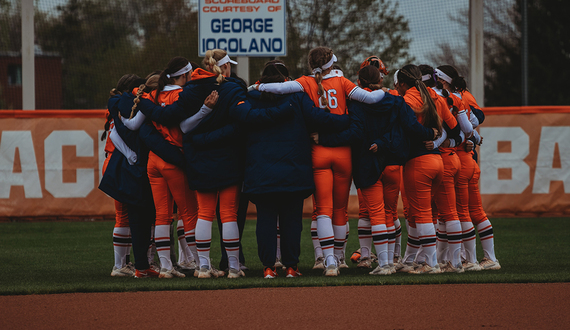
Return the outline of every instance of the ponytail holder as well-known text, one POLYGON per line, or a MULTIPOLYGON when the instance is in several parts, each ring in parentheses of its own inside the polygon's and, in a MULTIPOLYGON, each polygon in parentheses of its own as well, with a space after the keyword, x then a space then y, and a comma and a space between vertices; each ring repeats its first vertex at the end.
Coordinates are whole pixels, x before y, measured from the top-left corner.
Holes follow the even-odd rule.
POLYGON ((166 74, 166 77, 169 78, 171 77, 170 74, 166 74))
POLYGON ((317 68, 313 69, 312 73, 314 74, 318 73, 322 73, 323 69, 322 71, 322 68, 318 67, 320 68, 317 68))

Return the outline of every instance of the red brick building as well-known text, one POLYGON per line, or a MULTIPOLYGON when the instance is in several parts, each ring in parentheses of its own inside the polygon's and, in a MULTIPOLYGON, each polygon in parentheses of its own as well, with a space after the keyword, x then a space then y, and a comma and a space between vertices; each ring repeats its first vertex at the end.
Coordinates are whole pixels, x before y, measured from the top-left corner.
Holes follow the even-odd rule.
MULTIPOLYGON (((62 58, 58 55, 36 51, 35 58, 35 102, 37 110, 46 109, 62 109, 63 105, 62 78, 62 58)), ((22 109, 22 61, 20 52, 0 52, 0 109, 18 110, 22 109)))

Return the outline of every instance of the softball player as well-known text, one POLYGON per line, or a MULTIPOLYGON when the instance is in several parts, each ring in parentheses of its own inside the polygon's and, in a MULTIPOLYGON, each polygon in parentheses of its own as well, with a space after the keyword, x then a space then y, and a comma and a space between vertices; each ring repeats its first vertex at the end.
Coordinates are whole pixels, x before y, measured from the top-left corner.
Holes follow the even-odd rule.
MULTIPOLYGON (((349 146, 327 147, 314 144, 312 152, 313 170, 316 189, 314 196, 317 210, 317 232, 325 260, 325 276, 338 276, 340 260, 345 258, 342 254, 344 243, 346 239, 347 205, 351 182, 351 152, 349 146)), ((331 74, 333 64, 337 59, 332 50, 326 47, 318 47, 311 50, 308 57, 309 66, 314 75, 304 76, 295 81, 289 82, 269 84, 260 84, 257 89, 277 94, 285 94, 304 91, 320 107, 335 114, 347 114, 346 99, 352 99, 367 103, 375 103, 381 100, 385 93, 381 90, 370 93, 361 89, 343 76, 331 74)))

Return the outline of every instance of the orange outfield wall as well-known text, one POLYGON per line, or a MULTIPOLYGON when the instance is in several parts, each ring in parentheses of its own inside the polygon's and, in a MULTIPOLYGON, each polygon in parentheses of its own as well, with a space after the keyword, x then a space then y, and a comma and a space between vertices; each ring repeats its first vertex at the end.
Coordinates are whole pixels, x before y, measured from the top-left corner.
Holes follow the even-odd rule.
MULTIPOLYGON (((97 189, 101 174, 101 167, 104 160, 104 141, 100 140, 107 110, 47 110, 19 111, 0 111, 0 220, 32 218, 59 219, 64 218, 112 218, 114 212, 112 200, 97 189)), ((485 108, 486 119, 479 129, 484 139, 481 147, 477 148, 482 172, 480 186, 485 210, 491 216, 543 216, 547 215, 570 216, 570 119, 570 106, 518 107, 485 108)), ((349 204, 349 217, 358 217, 358 205, 356 196, 351 194, 349 204)), ((312 211, 312 202, 309 198, 305 204, 305 212, 308 217, 312 211)), ((255 207, 250 205, 251 214, 255 214, 255 207)))

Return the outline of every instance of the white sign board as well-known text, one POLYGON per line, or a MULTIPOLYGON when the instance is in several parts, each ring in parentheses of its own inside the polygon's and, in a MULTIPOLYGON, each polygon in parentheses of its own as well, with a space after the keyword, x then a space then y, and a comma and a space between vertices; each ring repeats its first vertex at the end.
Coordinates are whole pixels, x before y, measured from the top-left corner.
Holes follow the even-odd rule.
POLYGON ((286 56, 286 39, 285 0, 199 0, 199 56, 204 56, 207 50, 217 48, 226 50, 231 56, 286 56))

